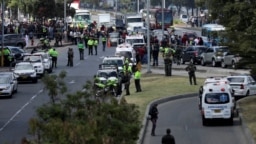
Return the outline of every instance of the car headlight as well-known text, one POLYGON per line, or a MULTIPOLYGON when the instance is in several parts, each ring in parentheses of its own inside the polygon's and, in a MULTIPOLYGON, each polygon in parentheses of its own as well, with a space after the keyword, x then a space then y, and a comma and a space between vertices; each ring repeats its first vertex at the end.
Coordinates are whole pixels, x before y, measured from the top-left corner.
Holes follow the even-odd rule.
POLYGON ((6 90, 10 89, 11 86, 8 86, 3 89, 6 90))

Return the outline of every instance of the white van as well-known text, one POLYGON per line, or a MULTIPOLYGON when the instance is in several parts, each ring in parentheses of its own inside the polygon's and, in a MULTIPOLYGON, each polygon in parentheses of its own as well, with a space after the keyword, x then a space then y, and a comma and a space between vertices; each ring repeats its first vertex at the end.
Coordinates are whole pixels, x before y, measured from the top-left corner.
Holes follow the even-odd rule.
POLYGON ((180 15, 180 20, 184 23, 188 23, 189 17, 187 15, 183 14, 180 15))
POLYGON ((139 44, 144 43, 145 43, 145 40, 143 35, 139 34, 133 34, 135 35, 130 35, 126 36, 125 41, 125 43, 128 43, 132 45, 134 44, 141 43, 139 44))
POLYGON ((235 112, 235 101, 233 96, 232 95, 232 88, 231 90, 229 84, 221 83, 210 83, 206 85, 205 84, 203 91, 202 98, 200 99, 201 103, 201 109, 202 123, 204 126, 208 124, 209 120, 220 119, 227 120, 230 125, 233 125, 233 120, 235 112))
POLYGON ((122 56, 126 58, 129 58, 132 62, 132 64, 133 66, 135 62, 136 64, 136 52, 133 48, 131 44, 127 43, 123 43, 123 44, 118 45, 116 48, 115 56, 122 56))

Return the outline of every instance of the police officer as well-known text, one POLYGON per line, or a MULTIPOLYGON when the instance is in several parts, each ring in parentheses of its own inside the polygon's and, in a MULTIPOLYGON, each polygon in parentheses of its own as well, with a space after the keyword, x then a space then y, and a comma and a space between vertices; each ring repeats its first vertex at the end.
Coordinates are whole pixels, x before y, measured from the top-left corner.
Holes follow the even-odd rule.
POLYGON ((88 48, 88 45, 87 45, 89 37, 89 34, 86 29, 84 33, 84 38, 85 48, 88 48))
POLYGON ((165 68, 165 75, 167 76, 171 76, 172 74, 172 50, 168 47, 166 47, 162 49, 163 53, 165 68))
POLYGON ((190 64, 184 69, 187 71, 188 71, 190 85, 192 85, 192 78, 195 86, 196 84, 197 86, 195 73, 196 69, 196 66, 192 63, 194 62, 190 62, 190 64))
POLYGON ((130 95, 130 91, 129 88, 130 84, 130 80, 132 72, 132 70, 131 65, 130 67, 128 62, 125 62, 125 65, 123 67, 123 81, 125 85, 126 93, 126 95, 130 95))
POLYGON ((105 51, 107 38, 105 32, 102 36, 102 39, 103 51, 105 51))
POLYGON ((140 83, 141 73, 138 67, 137 66, 134 74, 134 78, 136 90, 136 92, 141 92, 141 90, 142 92, 140 83))
POLYGON ((73 67, 73 59, 74 55, 73 50, 72 48, 69 48, 67 53, 68 59, 68 60, 67 66, 73 67))
POLYGON ((10 59, 10 54, 11 54, 8 48, 4 48, 3 54, 4 56, 4 66, 10 66, 11 58, 10 59))
POLYGON ((96 37, 95 36, 93 45, 95 50, 95 55, 97 55, 97 53, 98 41, 96 37))
POLYGON ((80 57, 80 60, 84 60, 84 45, 82 40, 80 40, 78 44, 79 53, 80 57))
POLYGON ((154 44, 152 46, 152 50, 153 62, 153 66, 158 66, 158 62, 159 48, 159 44, 157 38, 155 41, 154 39, 154 44))
POLYGON ((55 49, 54 47, 52 51, 51 50, 52 62, 52 68, 55 68, 53 67, 57 68, 57 61, 58 53, 55 49))
POLYGON ((90 37, 87 44, 88 44, 88 55, 93 55, 93 46, 94 42, 92 38, 93 37, 90 37))

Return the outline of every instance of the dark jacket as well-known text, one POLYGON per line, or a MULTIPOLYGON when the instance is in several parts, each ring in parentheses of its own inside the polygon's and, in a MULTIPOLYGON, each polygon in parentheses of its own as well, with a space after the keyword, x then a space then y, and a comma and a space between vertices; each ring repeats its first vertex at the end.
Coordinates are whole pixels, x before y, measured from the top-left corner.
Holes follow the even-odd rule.
POLYGON ((162 144, 175 144, 175 140, 173 136, 170 134, 168 134, 162 137, 162 144))
POLYGON ((149 114, 151 117, 151 119, 157 119, 158 117, 158 110, 156 106, 154 106, 150 109, 149 114))
POLYGON ((186 72, 187 70, 189 74, 194 74, 196 70, 196 66, 192 64, 189 64, 186 68, 186 72))

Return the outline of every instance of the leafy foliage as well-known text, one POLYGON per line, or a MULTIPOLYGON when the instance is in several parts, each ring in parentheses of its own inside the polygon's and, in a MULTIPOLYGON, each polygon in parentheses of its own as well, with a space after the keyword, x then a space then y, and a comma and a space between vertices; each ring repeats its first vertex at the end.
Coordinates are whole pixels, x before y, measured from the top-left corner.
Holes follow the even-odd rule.
POLYGON ((232 52, 235 53, 239 54, 239 55, 244 58, 240 61, 239 66, 248 67, 252 69, 251 74, 254 75, 256 74, 254 69, 256 68, 255 62, 256 60, 256 43, 255 39, 256 33, 255 27, 256 29, 256 18, 255 20, 256 12, 256 1, 248 0, 212 0, 210 5, 211 7, 210 8, 213 20, 218 19, 220 24, 224 25, 226 28, 226 34, 223 36, 228 40, 222 44, 224 44, 230 46, 232 52))
MULTIPOLYGON (((102 101, 99 99, 95 99, 91 82, 87 82, 84 88, 87 90, 78 92, 71 94, 67 94, 66 97, 61 99, 57 102, 52 102, 44 105, 37 109, 37 117, 30 119, 30 132, 34 137, 33 143, 40 144, 38 143, 51 144, 100 144, 132 144, 136 142, 140 127, 139 114, 138 107, 133 104, 126 103, 125 99, 121 99, 120 105, 116 99, 112 98, 107 101, 102 101)), ((62 88, 58 86, 65 79, 65 72, 61 72, 58 76, 48 76, 43 80, 46 88, 49 92, 49 96, 54 97, 60 94, 65 94, 59 92, 62 88), (59 90, 54 91, 56 88, 59 90)), ((62 87, 66 87, 63 84, 62 87)))

